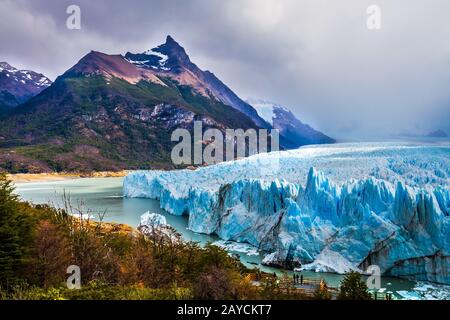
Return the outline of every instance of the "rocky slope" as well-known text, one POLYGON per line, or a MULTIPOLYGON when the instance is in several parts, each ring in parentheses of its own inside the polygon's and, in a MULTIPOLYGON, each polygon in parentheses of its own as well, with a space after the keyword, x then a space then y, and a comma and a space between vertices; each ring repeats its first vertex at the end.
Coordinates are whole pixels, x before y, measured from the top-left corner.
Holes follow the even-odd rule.
MULTIPOLYGON (((184 77, 179 72, 180 78, 167 77, 158 70, 151 68, 143 68, 120 55, 108 55, 103 53, 92 51, 61 76, 45 91, 16 108, 7 118, 0 122, 0 167, 11 172, 34 172, 54 170, 75 171, 101 171, 156 167, 173 168, 169 155, 174 144, 170 138, 171 132, 177 128, 192 130, 194 121, 203 121, 203 129, 217 128, 223 132, 226 128, 259 129, 253 120, 238 110, 206 94, 195 83, 183 81, 184 77)), ((167 43, 161 47, 173 47, 169 38, 167 43)), ((177 68, 169 58, 168 67, 177 68)), ((178 50, 185 50, 178 46, 178 50)))
POLYGON ((279 130, 281 136, 286 137, 284 142, 287 149, 293 149, 304 145, 315 144, 324 144, 335 143, 335 140, 329 137, 321 132, 314 129, 308 125, 303 123, 287 108, 278 104, 261 100, 253 99, 246 101, 254 107, 262 118, 274 128, 279 130))
POLYGON ((172 37, 168 36, 164 44, 141 53, 135 54, 128 52, 124 57, 129 61, 139 67, 150 70, 162 77, 167 77, 174 80, 182 85, 190 86, 203 95, 217 100, 226 105, 228 105, 243 113, 252 119, 256 125, 263 128, 268 127, 264 120, 259 116, 254 108, 240 98, 228 87, 209 71, 204 71, 192 62, 186 52, 172 37))
MULTIPOLYGON (((185 128, 192 132, 194 121, 202 121, 203 129, 216 128, 223 132, 227 129, 272 129, 272 125, 261 118, 253 107, 241 99, 211 72, 201 70, 192 62, 184 49, 169 35, 164 44, 139 54, 113 55, 92 51, 86 55, 75 65, 60 76, 47 89, 13 109, 0 118, 0 169, 12 172, 82 171, 105 171, 142 168, 174 168, 169 155, 175 143, 171 141, 171 133, 178 128, 185 128)), ((300 141, 291 127, 282 127, 279 146, 283 149, 294 148, 306 143, 316 143, 318 133, 307 126, 302 126, 309 137, 300 141)), ((38 82, 30 72, 14 71, 20 83, 19 75, 33 80, 41 89, 48 86, 49 82, 43 76, 38 82)), ((290 121, 291 114, 285 114, 285 124, 290 121)), ((27 100, 23 97, 16 102, 27 100)), ((204 146, 210 141, 202 141, 204 146)), ((294 117, 294 125, 298 125, 294 117)))

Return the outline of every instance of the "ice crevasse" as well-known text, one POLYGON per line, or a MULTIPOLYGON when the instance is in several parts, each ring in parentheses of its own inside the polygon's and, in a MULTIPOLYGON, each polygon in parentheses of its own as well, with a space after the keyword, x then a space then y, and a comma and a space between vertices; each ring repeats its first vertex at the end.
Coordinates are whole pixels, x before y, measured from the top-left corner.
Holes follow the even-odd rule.
POLYGON ((378 265, 385 275, 450 284, 450 190, 448 185, 450 150, 448 145, 428 146, 380 144, 366 145, 349 144, 336 147, 312 147, 266 155, 260 155, 237 161, 194 170, 162 171, 139 171, 129 174, 124 181, 124 195, 128 197, 145 197, 159 200, 162 208, 174 215, 189 215, 189 229, 198 233, 217 234, 221 239, 252 244, 265 252, 264 263, 312 270, 343 273, 351 269, 363 271, 370 265, 378 265), (276 168, 267 169, 276 161, 276 168))

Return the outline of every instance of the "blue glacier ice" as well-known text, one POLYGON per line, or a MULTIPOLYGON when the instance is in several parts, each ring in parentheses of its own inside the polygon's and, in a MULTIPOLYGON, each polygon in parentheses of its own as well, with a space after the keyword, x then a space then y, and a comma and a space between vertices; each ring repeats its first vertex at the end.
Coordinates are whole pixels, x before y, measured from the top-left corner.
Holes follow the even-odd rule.
POLYGON ((155 213, 151 213, 148 211, 141 215, 140 220, 140 225, 155 226, 162 226, 167 225, 167 223, 166 219, 163 215, 155 213))
POLYGON ((364 272, 369 265, 379 265, 383 274, 419 280, 450 284, 450 186, 450 143, 356 143, 305 147, 295 150, 256 155, 248 158, 193 170, 159 171, 139 171, 131 173, 124 180, 124 195, 128 197, 142 197, 160 200, 161 207, 175 215, 189 215, 188 228, 199 233, 216 234, 222 239, 250 244, 267 253, 264 263, 312 270, 342 273, 352 269, 364 272))

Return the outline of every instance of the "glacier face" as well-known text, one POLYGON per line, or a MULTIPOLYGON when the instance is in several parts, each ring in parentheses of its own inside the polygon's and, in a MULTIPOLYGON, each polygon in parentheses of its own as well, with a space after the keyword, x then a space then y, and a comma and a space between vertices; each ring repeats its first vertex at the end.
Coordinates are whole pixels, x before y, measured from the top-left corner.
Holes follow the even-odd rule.
POLYGON ((379 265, 383 274, 450 284, 449 268, 450 264, 450 144, 380 143, 356 143, 306 147, 294 150, 255 155, 245 159, 192 170, 164 171, 140 171, 129 174, 124 181, 124 195, 128 197, 142 197, 159 199, 162 208, 175 215, 189 214, 189 229, 199 233, 216 234, 224 240, 248 243, 266 252, 265 263, 313 270, 343 273, 350 269, 365 271, 369 265, 379 265))

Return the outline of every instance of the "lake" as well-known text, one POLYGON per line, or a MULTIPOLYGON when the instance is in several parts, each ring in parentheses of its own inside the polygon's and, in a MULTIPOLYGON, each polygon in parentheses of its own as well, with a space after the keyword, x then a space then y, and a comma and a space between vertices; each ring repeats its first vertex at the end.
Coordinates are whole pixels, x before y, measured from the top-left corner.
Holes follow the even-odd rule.
MULTIPOLYGON (((122 196, 123 177, 116 177, 112 178, 86 178, 46 182, 16 183, 16 192, 23 200, 38 204, 48 203, 59 208, 63 202, 64 192, 75 207, 82 207, 93 215, 94 219, 98 219, 99 215, 105 212, 104 221, 127 224, 135 227, 139 224, 141 215, 147 211, 161 214, 165 216, 168 223, 178 231, 185 240, 198 242, 203 245, 209 242, 214 242, 220 240, 214 236, 195 233, 187 229, 188 218, 184 216, 178 216, 170 215, 159 207, 159 201, 150 199, 126 198, 122 196)), ((381 282, 382 292, 391 291, 396 298, 418 299, 423 298, 450 299, 450 288, 446 286, 440 286, 422 282, 418 283, 401 279, 386 277, 382 277, 381 282)), ((233 249, 228 251, 239 255, 242 263, 251 268, 257 266, 263 271, 281 274, 282 270, 261 265, 262 256, 258 254, 248 254, 244 251, 255 251, 255 248, 235 244, 233 249)), ((330 286, 338 286, 343 277, 342 275, 327 273, 318 273, 310 271, 302 271, 304 277, 310 279, 324 279, 330 286)))

